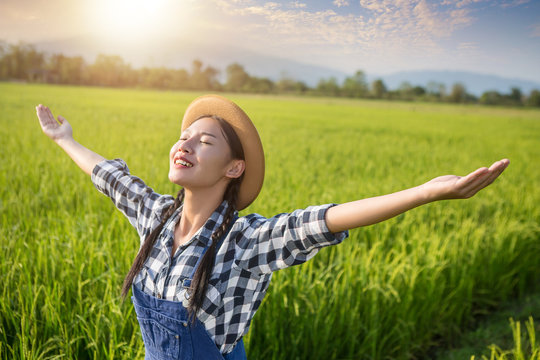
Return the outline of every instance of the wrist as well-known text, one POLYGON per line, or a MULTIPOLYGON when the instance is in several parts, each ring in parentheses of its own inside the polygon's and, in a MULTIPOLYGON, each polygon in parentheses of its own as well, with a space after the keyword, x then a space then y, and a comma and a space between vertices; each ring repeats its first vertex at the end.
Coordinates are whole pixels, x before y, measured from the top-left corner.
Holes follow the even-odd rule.
POLYGON ((75 139, 74 141, 73 137, 64 137, 66 138, 62 138, 54 139, 55 143, 61 147, 64 148, 69 145, 75 143, 75 139))
POLYGON ((416 187, 417 193, 418 198, 420 202, 420 205, 423 205, 438 200, 436 195, 433 190, 428 186, 430 185, 426 183, 416 187))

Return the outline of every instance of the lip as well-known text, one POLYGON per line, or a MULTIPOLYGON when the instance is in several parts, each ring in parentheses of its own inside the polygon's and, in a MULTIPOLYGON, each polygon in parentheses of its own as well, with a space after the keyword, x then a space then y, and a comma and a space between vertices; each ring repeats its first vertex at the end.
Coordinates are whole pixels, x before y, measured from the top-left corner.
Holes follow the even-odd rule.
POLYGON ((176 168, 181 168, 188 169, 193 167, 194 165, 194 163, 190 161, 186 158, 183 156, 178 156, 178 155, 173 158, 173 166, 176 168), (191 167, 185 166, 181 164, 176 164, 176 161, 179 159, 192 165, 191 167))

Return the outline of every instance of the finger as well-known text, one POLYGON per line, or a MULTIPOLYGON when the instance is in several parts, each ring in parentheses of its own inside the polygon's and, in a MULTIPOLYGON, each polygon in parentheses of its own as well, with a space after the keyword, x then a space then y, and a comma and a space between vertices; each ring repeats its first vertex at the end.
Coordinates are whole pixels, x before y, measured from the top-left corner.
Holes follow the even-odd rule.
POLYGON ((500 163, 495 165, 495 166, 492 165, 493 169, 492 169, 487 177, 473 187, 471 190, 472 195, 471 196, 475 194, 482 189, 488 186, 495 181, 497 177, 501 175, 501 174, 505 169, 508 164, 509 163, 501 162, 500 163))
POLYGON ((58 118, 58 122, 61 124, 63 124, 65 120, 62 116, 59 115, 57 118, 58 118))
POLYGON ((500 173, 505 167, 503 161, 496 161, 491 165, 489 169, 484 167, 479 169, 471 174, 472 175, 468 182, 463 183, 463 189, 464 193, 474 195, 478 191, 484 187, 490 184, 500 173))
POLYGON ((37 109, 38 115, 39 119, 45 123, 48 123, 48 116, 47 114, 44 106, 40 104, 37 109))
POLYGON ((45 111, 43 105, 42 107, 41 103, 37 109, 37 112, 38 118, 42 127, 48 127, 50 124, 49 119, 45 111))
POLYGON ((489 176, 487 185, 491 184, 495 179, 499 177, 506 168, 507 167, 507 163, 502 162, 495 168, 494 168, 492 172, 489 176))
POLYGON ((45 124, 48 128, 54 128, 56 124, 56 122, 51 117, 50 112, 45 109, 43 109, 43 116, 45 124))
POLYGON ((497 161, 495 162, 490 166, 489 170, 492 171, 496 170, 505 165, 504 164, 502 161, 497 161))
POLYGON ((41 112, 44 123, 44 127, 47 129, 54 129, 58 127, 58 124, 54 118, 49 108, 45 106, 41 106, 41 112))
POLYGON ((478 179, 481 178, 486 175, 489 171, 489 169, 485 167, 481 167, 467 175, 458 180, 459 187, 460 186, 465 188, 468 187, 473 183, 477 182, 478 179))
POLYGON ((473 179, 468 183, 464 186, 462 188, 462 193, 466 196, 468 197, 475 193, 481 184, 483 184, 489 176, 489 172, 487 171, 486 171, 479 176, 473 179))
POLYGON ((46 108, 47 114, 51 123, 57 124, 57 123, 51 111, 47 106, 46 108))

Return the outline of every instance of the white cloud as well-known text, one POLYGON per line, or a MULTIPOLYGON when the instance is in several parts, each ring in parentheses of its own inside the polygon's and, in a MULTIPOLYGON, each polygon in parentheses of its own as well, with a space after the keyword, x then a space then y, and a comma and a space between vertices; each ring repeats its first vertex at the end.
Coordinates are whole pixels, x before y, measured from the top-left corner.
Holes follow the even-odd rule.
POLYGON ((476 50, 478 47, 478 43, 474 42, 463 42, 458 44, 458 50, 476 50))
POLYGON ((444 0, 442 3, 442 5, 447 5, 454 6, 457 8, 462 8, 470 5, 476 3, 485 2, 490 0, 444 0))
POLYGON ((441 5, 446 6, 455 6, 456 8, 460 8, 467 7, 474 4, 479 3, 485 2, 487 3, 491 3, 496 6, 499 6, 503 8, 516 7, 528 3, 532 0, 502 0, 498 1, 488 0, 443 0, 441 5))
POLYGON ((295 1, 291 3, 290 2, 290 7, 295 8, 303 8, 307 7, 307 4, 303 3, 302 3, 299 1, 295 1))
POLYGON ((365 8, 369 10, 371 10, 379 12, 383 12, 385 9, 385 3, 387 4, 391 2, 389 1, 368 0, 360 0, 360 5, 365 8))
MULTIPOLYGON (((245 6, 238 6, 240 0, 218 0, 218 4, 230 14, 243 17, 249 21, 250 17, 257 16, 256 24, 272 30, 273 35, 287 35, 288 43, 294 39, 317 39, 322 45, 326 42, 348 46, 355 45, 365 45, 369 41, 375 41, 371 46, 376 46, 376 39, 395 40, 399 43, 416 43, 433 44, 433 37, 442 37, 450 35, 455 30, 471 23, 473 19, 469 15, 469 10, 456 7, 441 10, 424 0, 360 0, 360 5, 371 12, 369 17, 354 14, 338 15, 331 9, 315 11, 307 11, 304 6, 293 9, 284 9, 279 3, 269 2, 258 4, 251 3, 245 6)), ((334 4, 338 3, 343 4, 343 0, 336 0, 334 4)))
POLYGON ((336 67, 350 67, 363 68, 365 63, 390 71, 399 58, 417 66, 424 64, 433 64, 443 59, 451 52, 458 54, 473 53, 473 43, 464 43, 452 49, 445 48, 440 41, 443 38, 449 39, 456 30, 466 27, 476 20, 471 14, 472 10, 460 1, 450 1, 444 6, 425 0, 358 0, 364 11, 351 11, 347 14, 338 13, 330 8, 315 11, 307 8, 291 8, 289 2, 282 6, 276 3, 266 3, 262 0, 243 6, 239 6, 231 1, 223 0, 213 0, 218 2, 220 8, 233 18, 235 23, 242 23, 242 28, 236 37, 253 50, 285 56, 314 63, 327 64, 336 67))
POLYGON ((501 5, 502 8, 505 8, 516 7, 530 2, 530 0, 513 0, 509 1, 504 1, 501 5))
POLYGON ((334 0, 333 3, 334 5, 338 7, 349 6, 349 2, 346 0, 334 0))

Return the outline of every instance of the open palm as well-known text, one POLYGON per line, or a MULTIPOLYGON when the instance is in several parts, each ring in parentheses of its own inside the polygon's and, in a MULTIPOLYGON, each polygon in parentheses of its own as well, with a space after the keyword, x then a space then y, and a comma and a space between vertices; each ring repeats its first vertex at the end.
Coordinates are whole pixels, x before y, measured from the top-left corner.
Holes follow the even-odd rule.
POLYGON ((56 141, 61 139, 72 138, 72 128, 68 121, 61 116, 58 116, 58 123, 55 119, 52 113, 49 108, 40 104, 36 108, 36 112, 42 129, 45 134, 53 140, 56 141))
POLYGON ((491 184, 505 169, 509 163, 509 159, 503 159, 492 164, 489 168, 483 167, 476 170, 465 176, 448 175, 440 176, 431 180, 423 185, 432 195, 435 200, 454 199, 464 199, 469 198, 485 187, 491 184))

